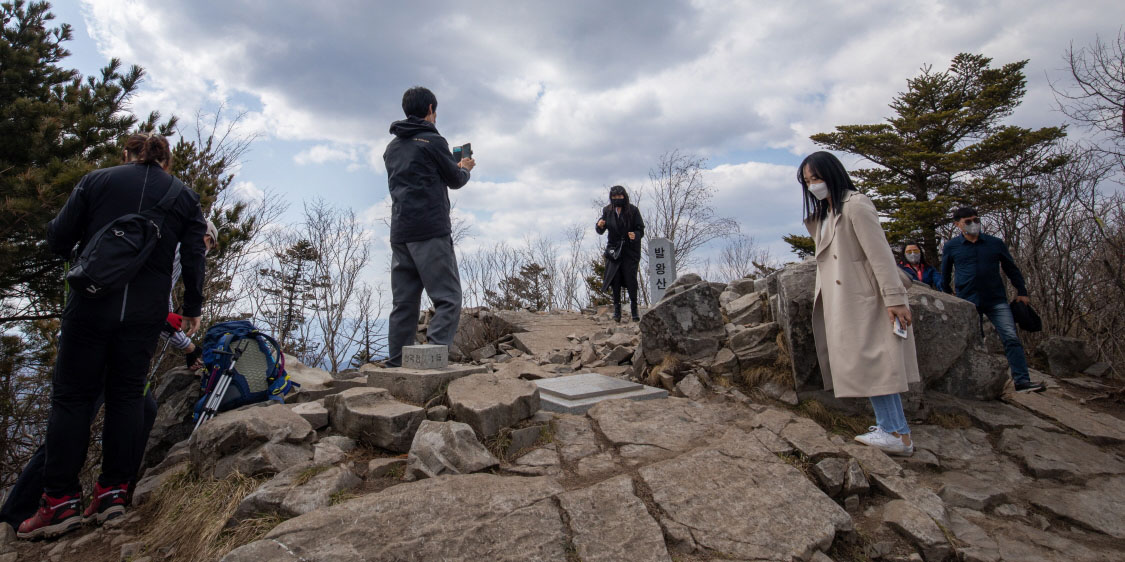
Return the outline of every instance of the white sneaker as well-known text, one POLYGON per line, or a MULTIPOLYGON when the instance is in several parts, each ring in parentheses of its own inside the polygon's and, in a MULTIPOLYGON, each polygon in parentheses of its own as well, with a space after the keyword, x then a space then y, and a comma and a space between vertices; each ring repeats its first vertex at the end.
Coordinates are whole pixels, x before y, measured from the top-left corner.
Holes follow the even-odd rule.
POLYGON ((913 445, 905 445, 900 438, 886 432, 877 426, 869 426, 869 433, 859 435, 854 438, 856 441, 869 446, 875 447, 890 455, 903 456, 911 456, 914 451, 913 445))

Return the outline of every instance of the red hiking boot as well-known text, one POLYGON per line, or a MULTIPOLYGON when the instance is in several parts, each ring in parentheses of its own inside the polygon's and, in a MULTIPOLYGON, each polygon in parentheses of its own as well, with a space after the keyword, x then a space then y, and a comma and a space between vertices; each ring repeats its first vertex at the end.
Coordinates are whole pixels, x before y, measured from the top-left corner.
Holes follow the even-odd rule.
POLYGON ((79 528, 83 521, 80 513, 81 505, 81 495, 72 495, 55 498, 44 494, 41 498, 39 508, 35 514, 20 524, 17 534, 17 538, 24 539, 53 538, 79 528))
POLYGON ((83 514, 83 521, 88 524, 96 521, 99 526, 124 515, 128 488, 128 483, 104 488, 96 482, 92 501, 83 514))

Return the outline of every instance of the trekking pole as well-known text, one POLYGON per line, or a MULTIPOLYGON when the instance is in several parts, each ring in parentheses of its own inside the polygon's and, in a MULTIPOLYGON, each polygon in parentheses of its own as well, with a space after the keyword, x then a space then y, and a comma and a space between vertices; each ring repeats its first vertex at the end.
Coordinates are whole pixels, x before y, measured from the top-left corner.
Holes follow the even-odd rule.
POLYGON ((215 350, 215 353, 232 356, 230 365, 219 378, 216 385, 202 410, 195 426, 193 432, 205 421, 215 416, 229 386, 231 382, 232 377, 231 373, 234 369, 244 349, 235 347, 230 351, 215 350))
POLYGON ((147 396, 155 377, 156 372, 161 364, 170 343, 170 337, 166 337, 163 347, 147 378, 142 396, 147 396))

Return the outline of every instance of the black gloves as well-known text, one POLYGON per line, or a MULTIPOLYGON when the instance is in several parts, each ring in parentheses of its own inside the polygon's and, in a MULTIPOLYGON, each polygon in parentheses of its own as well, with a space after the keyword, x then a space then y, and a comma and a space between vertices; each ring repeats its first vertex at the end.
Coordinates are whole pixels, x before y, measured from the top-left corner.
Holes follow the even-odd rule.
POLYGON ((201 357, 202 353, 202 350, 200 346, 196 346, 194 350, 190 352, 185 355, 185 367, 192 368, 195 364, 201 357))

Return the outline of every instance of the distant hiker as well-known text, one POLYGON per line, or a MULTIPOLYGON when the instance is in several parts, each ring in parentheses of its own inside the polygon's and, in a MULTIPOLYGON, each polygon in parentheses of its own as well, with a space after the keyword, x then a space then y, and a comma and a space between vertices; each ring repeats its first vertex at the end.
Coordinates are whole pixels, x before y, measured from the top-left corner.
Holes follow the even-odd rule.
POLYGON ((941 275, 939 271, 928 264, 921 249, 920 245, 914 243, 910 243, 905 246, 903 251, 904 257, 904 261, 899 264, 901 269, 910 276, 912 280, 922 283, 929 286, 935 290, 940 290, 941 282, 941 275))
POLYGON ((854 440, 895 455, 910 456, 914 449, 899 393, 908 391, 908 383, 920 380, 906 289, 871 200, 857 190, 840 161, 830 153, 821 151, 808 156, 800 165, 797 177, 803 191, 805 224, 814 240, 817 271, 813 310, 814 339, 825 388, 833 390, 836 397, 869 397, 874 410, 877 424, 854 440))
MULTIPOLYGON (((171 346, 185 354, 185 366, 194 369, 202 368, 202 349, 194 344, 190 338, 182 330, 180 324, 172 319, 174 315, 174 290, 182 272, 179 246, 177 246, 173 262, 171 290, 168 300, 169 324, 175 329, 169 333, 166 329, 161 332, 162 339, 168 339, 171 346)), ((206 231, 203 239, 206 253, 210 254, 218 245, 218 231, 212 220, 206 220, 206 231)))
MULTIPOLYGON (((16 528, 26 519, 34 515, 44 491, 43 483, 46 447, 42 444, 30 458, 9 492, 0 510, 0 523, 6 523, 16 528)), ((161 338, 171 338, 170 345, 185 353, 185 365, 190 368, 201 366, 200 356, 202 351, 182 330, 182 316, 172 313, 171 290, 169 296, 169 312, 165 326, 161 333, 161 338)), ((134 477, 130 484, 135 484, 136 477, 139 473, 149 435, 154 424, 158 408, 154 393, 150 391, 144 398, 143 431, 138 433, 133 449, 135 456, 132 462, 134 477)), ((204 237, 204 244, 208 253, 217 246, 217 231, 211 221, 207 221, 207 233, 204 237)), ((177 247, 173 270, 172 286, 173 290, 181 272, 177 247)), ((104 402, 104 394, 99 396, 91 412, 91 425, 104 402)))
POLYGON ((638 272, 645 226, 638 208, 630 203, 624 186, 616 185, 610 189, 609 204, 603 207, 601 217, 596 225, 596 232, 600 235, 608 231, 605 259, 605 272, 602 291, 612 291, 614 310, 614 321, 621 322, 621 290, 623 286, 627 289, 630 302, 631 318, 634 322, 639 321, 638 304, 638 272))
POLYGON ((427 339, 430 344, 450 345, 457 331, 462 303, 462 293, 452 235, 448 189, 459 189, 468 182, 476 161, 471 158, 455 159, 447 143, 435 128, 437 97, 427 88, 413 87, 404 92, 401 106, 407 118, 391 123, 390 132, 394 136, 383 155, 392 203, 390 241, 392 250, 391 283, 393 305, 389 322, 387 367, 401 367, 402 347, 413 344, 418 323, 423 289, 434 304, 435 314, 429 324, 427 339))
MULTIPOLYGON (((143 431, 143 392, 147 369, 166 316, 175 245, 182 243, 185 332, 190 337, 199 327, 202 302, 206 226, 196 194, 167 173, 173 159, 167 140, 155 134, 134 134, 127 139, 124 153, 126 164, 92 172, 81 178, 61 212, 48 224, 48 244, 55 253, 68 258, 77 243, 80 254, 97 235, 111 235, 101 229, 126 215, 158 209, 162 227, 152 252, 124 287, 107 286, 98 290, 79 290, 72 284, 63 316, 47 427, 44 492, 38 512, 19 526, 19 538, 53 537, 77 528, 84 520, 102 523, 123 515, 128 484, 135 474, 137 433, 143 431), (86 457, 93 408, 103 391, 105 399, 102 465, 90 506, 83 512, 78 476, 86 457)), ((111 257, 94 256, 89 265, 94 266, 111 257)), ((131 235, 123 230, 119 237, 131 235)))
POLYGON ((949 293, 955 291, 951 282, 955 274, 956 295, 975 304, 979 313, 989 318, 1003 342, 1016 392, 1043 392, 1046 388, 1043 384, 1031 382, 1024 349, 1016 331, 1016 325, 1007 296, 1004 282, 1000 274, 1001 269, 1018 292, 1015 302, 1029 304, 1028 292, 1022 275, 1003 240, 981 232, 982 225, 976 210, 968 206, 954 210, 953 221, 963 234, 948 241, 943 248, 942 271, 942 291, 949 293))

